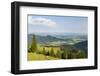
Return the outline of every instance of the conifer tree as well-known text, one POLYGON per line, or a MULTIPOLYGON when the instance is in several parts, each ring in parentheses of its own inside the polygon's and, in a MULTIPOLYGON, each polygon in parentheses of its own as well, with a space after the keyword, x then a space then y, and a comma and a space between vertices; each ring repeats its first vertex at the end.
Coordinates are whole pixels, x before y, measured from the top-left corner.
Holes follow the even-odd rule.
POLYGON ((51 48, 50 56, 54 56, 54 50, 55 49, 51 48))
POLYGON ((68 55, 66 51, 63 51, 62 55, 62 59, 67 59, 68 57, 68 55))
POLYGON ((32 52, 38 51, 37 50, 37 44, 35 35, 33 35, 32 40, 31 48, 32 52))
POLYGON ((56 54, 57 57, 60 58, 61 58, 61 52, 58 50, 56 54))
POLYGON ((45 56, 46 50, 45 52, 45 47, 43 47, 43 52, 42 52, 45 56))

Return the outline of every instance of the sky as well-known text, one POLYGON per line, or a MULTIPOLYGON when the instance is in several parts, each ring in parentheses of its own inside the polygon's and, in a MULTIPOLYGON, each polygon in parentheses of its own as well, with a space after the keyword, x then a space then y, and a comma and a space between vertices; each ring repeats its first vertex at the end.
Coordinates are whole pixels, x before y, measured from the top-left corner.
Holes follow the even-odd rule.
POLYGON ((88 30, 88 17, 73 16, 56 16, 42 15, 28 15, 28 34, 37 33, 76 33, 83 34, 87 34, 88 30))

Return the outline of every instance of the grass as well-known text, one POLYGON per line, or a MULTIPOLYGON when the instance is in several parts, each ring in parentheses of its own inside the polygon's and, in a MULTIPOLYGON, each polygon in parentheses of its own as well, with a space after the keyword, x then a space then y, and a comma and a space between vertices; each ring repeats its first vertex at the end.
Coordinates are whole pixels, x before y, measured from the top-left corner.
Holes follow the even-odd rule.
MULTIPOLYGON (((55 57, 49 56, 47 56, 43 54, 34 53, 30 52, 28 52, 28 58, 27 56, 28 60, 28 61, 39 60, 55 60, 60 59, 55 57)), ((38 45, 40 44, 37 44, 37 48, 39 52, 43 52, 43 48, 45 47, 38 45)), ((58 47, 53 47, 53 48, 55 55, 58 51, 59 50, 61 49, 58 47)), ((50 52, 52 47, 47 48, 46 46, 45 49, 46 50, 50 52)))
POLYGON ((32 53, 28 53, 28 61, 37 60, 56 60, 60 58, 50 57, 52 56, 46 56, 42 54, 32 53))
MULTIPOLYGON (((63 54, 64 52, 64 50, 60 50, 62 49, 58 46, 59 47, 53 47, 55 46, 51 47, 53 46, 48 47, 42 46, 39 44, 37 44, 37 50, 33 52, 28 52, 28 55, 27 60, 30 61, 34 61, 47 60, 52 60, 65 59, 73 59, 86 58, 85 53, 79 52, 81 53, 78 53, 79 49, 75 49, 77 50, 77 53, 71 52, 71 55, 67 55, 70 54, 68 52, 71 48, 64 49, 66 50, 65 54, 63 54), (46 50, 43 49, 44 47, 45 49, 46 50), (52 53, 52 51, 53 51, 53 52, 52 53)), ((80 51, 81 51, 81 50, 80 49, 80 51)))

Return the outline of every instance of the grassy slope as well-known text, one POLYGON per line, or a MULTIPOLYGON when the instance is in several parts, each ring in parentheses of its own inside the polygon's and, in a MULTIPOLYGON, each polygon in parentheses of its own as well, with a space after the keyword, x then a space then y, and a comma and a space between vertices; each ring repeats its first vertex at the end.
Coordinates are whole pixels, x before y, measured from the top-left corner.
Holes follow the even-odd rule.
POLYGON ((28 59, 29 61, 36 60, 56 60, 60 58, 50 57, 52 56, 46 56, 42 54, 32 53, 28 53, 28 59))

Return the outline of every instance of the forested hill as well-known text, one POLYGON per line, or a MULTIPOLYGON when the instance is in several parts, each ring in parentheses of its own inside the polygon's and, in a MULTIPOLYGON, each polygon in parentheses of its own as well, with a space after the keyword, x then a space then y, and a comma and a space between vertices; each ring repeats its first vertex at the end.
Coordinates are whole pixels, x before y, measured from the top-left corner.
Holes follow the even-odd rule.
MULTIPOLYGON (((55 37, 49 35, 45 36, 36 35, 37 41, 37 42, 41 43, 39 42, 43 43, 56 41, 65 41, 65 39, 62 39, 55 37)), ((31 42, 32 37, 31 33, 28 37, 29 42, 31 42)))
POLYGON ((74 44, 74 47, 85 50, 87 50, 88 42, 86 41, 82 41, 84 42, 81 42, 74 44))

